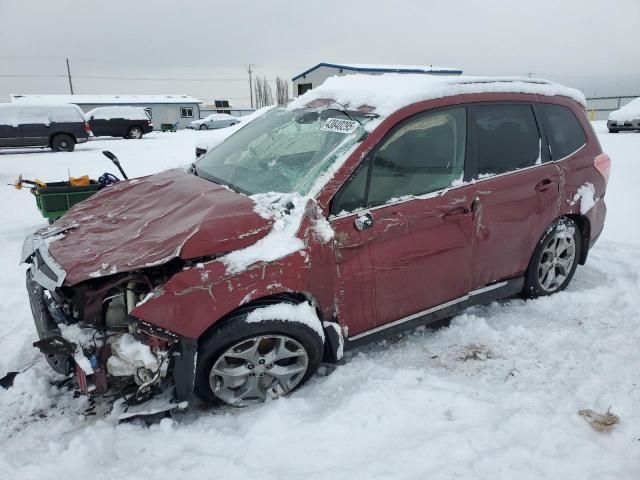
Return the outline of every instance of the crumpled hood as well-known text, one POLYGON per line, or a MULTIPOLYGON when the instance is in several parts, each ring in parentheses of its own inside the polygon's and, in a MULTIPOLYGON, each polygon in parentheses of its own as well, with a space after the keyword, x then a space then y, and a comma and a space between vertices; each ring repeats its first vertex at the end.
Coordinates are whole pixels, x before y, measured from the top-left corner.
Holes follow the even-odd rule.
POLYGON ((66 274, 63 284, 70 285, 89 279, 163 264, 176 257, 187 259, 220 254, 246 247, 256 242, 270 231, 272 222, 254 212, 254 201, 225 187, 176 169, 149 176, 122 182, 105 188, 95 195, 75 206, 51 227, 43 228, 34 235, 45 235, 58 226, 65 228, 62 234, 45 239, 50 254, 66 274))

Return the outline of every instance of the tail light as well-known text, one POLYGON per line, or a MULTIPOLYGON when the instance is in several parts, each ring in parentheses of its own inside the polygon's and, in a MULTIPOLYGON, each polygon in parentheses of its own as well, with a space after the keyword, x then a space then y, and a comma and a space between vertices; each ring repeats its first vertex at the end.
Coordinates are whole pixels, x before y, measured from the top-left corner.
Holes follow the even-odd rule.
POLYGON ((152 127, 153 125, 152 121, 149 119, 148 122, 148 126, 152 127))
POLYGON ((91 129, 90 125, 86 122, 84 124, 84 129, 87 134, 91 134, 91 129))
POLYGON ((594 161, 594 165, 596 168, 602 175, 607 183, 609 179, 610 175, 611 167, 611 159, 607 154, 603 153, 595 157, 594 161))

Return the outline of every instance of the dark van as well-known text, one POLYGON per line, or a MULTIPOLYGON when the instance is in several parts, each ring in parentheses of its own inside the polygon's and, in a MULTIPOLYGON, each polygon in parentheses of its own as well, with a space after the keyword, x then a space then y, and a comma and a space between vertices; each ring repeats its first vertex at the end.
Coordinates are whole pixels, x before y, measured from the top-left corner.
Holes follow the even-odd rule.
POLYGON ((68 104, 62 105, 33 105, 5 104, 0 106, 0 148, 9 147, 33 147, 50 148, 55 151, 73 151, 76 143, 82 143, 87 141, 91 131, 80 108, 75 105, 68 104))
POLYGON ((141 107, 114 106, 110 107, 98 107, 86 113, 86 118, 90 126, 94 136, 105 136, 122 137, 132 139, 141 139, 144 134, 149 133, 153 130, 153 124, 145 109, 141 107))

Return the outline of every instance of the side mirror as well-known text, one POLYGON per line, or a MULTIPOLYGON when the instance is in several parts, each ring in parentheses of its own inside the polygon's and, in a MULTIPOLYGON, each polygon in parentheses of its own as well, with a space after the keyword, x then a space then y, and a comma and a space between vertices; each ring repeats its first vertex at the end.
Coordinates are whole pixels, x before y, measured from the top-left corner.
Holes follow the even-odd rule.
POLYGON ((360 231, 366 230, 372 227, 374 223, 373 216, 368 212, 364 212, 357 216, 354 222, 354 225, 357 230, 360 231))

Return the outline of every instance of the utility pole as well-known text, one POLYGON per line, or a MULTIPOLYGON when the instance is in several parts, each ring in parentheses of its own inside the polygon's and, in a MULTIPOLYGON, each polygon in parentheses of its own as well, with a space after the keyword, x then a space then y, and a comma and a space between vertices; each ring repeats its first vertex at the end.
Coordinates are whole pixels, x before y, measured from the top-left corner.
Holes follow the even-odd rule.
POLYGON ((252 66, 250 63, 248 66, 249 81, 250 89, 250 95, 251 109, 255 108, 254 107, 253 98, 252 77, 252 66))
POLYGON ((72 95, 74 94, 72 80, 70 70, 69 60, 67 57, 66 62, 67 72, 68 76, 68 80, 69 84, 70 92, 72 95))

